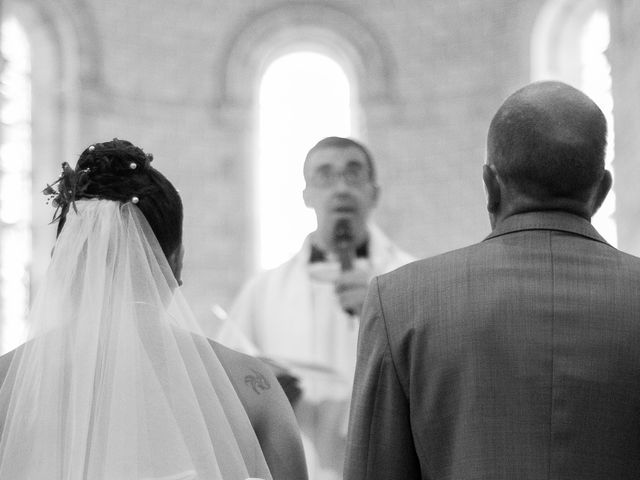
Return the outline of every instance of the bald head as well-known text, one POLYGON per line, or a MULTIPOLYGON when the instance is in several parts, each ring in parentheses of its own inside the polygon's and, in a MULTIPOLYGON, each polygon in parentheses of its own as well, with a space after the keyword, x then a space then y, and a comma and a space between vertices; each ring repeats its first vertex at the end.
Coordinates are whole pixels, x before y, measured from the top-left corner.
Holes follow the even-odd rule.
POLYGON ((489 129, 487 149, 487 163, 494 166, 499 175, 508 187, 522 195, 542 203, 566 200, 577 202, 588 202, 603 177, 607 126, 603 113, 591 99, 578 90, 563 83, 547 81, 530 84, 512 94, 503 104, 493 118, 489 129))

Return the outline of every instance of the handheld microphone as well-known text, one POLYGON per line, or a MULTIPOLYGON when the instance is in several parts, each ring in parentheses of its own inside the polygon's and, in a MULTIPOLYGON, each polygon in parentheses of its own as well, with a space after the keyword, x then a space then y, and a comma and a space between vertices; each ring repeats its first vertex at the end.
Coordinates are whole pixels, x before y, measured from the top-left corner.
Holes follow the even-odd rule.
MULTIPOLYGON (((341 218, 335 224, 333 233, 334 247, 339 259, 341 270, 344 272, 352 269, 355 255, 355 250, 354 246, 355 240, 351 223, 349 219, 345 218, 341 218)), ((344 311, 349 315, 353 316, 356 313, 350 308, 344 308, 344 311)))
POLYGON ((353 259, 355 255, 354 242, 354 236, 352 226, 350 220, 346 218, 341 218, 336 223, 334 227, 334 247, 340 263, 342 271, 347 271, 353 269, 353 259))

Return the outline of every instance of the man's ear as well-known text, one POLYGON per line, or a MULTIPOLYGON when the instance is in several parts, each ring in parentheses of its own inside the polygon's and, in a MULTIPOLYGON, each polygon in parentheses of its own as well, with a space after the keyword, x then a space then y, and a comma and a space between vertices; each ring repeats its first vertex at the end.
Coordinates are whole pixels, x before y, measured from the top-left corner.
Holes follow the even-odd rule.
POLYGON ((606 169, 602 178, 600 182, 597 187, 596 191, 593 198, 593 204, 592 211, 591 215, 594 215, 600 207, 604 201, 612 186, 612 177, 611 173, 606 169))
POLYGON ((497 170, 495 169, 494 165, 488 164, 483 165, 483 180, 487 197, 487 209, 490 214, 495 214, 499 208, 501 200, 501 192, 499 183, 497 170))
POLYGON ((305 185, 305 187, 302 192, 305 205, 308 208, 313 208, 311 204, 310 206, 309 192, 307 187, 305 185))

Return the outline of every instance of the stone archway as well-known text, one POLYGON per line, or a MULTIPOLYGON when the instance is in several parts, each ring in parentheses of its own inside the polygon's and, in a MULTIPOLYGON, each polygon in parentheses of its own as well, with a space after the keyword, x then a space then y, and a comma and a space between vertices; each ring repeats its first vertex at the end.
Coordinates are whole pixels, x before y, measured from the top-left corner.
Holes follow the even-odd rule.
POLYGON ((276 57, 293 50, 308 49, 324 53, 338 61, 350 76, 353 84, 357 86, 358 101, 366 109, 369 104, 386 103, 394 96, 394 85, 395 67, 390 48, 386 44, 382 36, 362 20, 347 12, 328 5, 312 4, 285 4, 260 12, 236 28, 218 62, 216 105, 220 108, 234 110, 251 108, 256 96, 257 83, 267 65, 276 57))

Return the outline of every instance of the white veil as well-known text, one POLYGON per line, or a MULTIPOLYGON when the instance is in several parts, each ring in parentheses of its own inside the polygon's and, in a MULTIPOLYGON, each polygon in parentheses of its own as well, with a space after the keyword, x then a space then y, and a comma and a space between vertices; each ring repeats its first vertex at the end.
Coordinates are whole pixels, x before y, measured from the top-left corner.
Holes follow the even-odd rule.
POLYGON ((0 391, 0 479, 57 480, 194 480, 271 478, 261 450, 247 416, 221 364, 186 305, 164 255, 144 216, 133 204, 104 200, 80 200, 69 210, 64 227, 58 239, 45 281, 31 309, 28 341, 15 351, 0 391))

